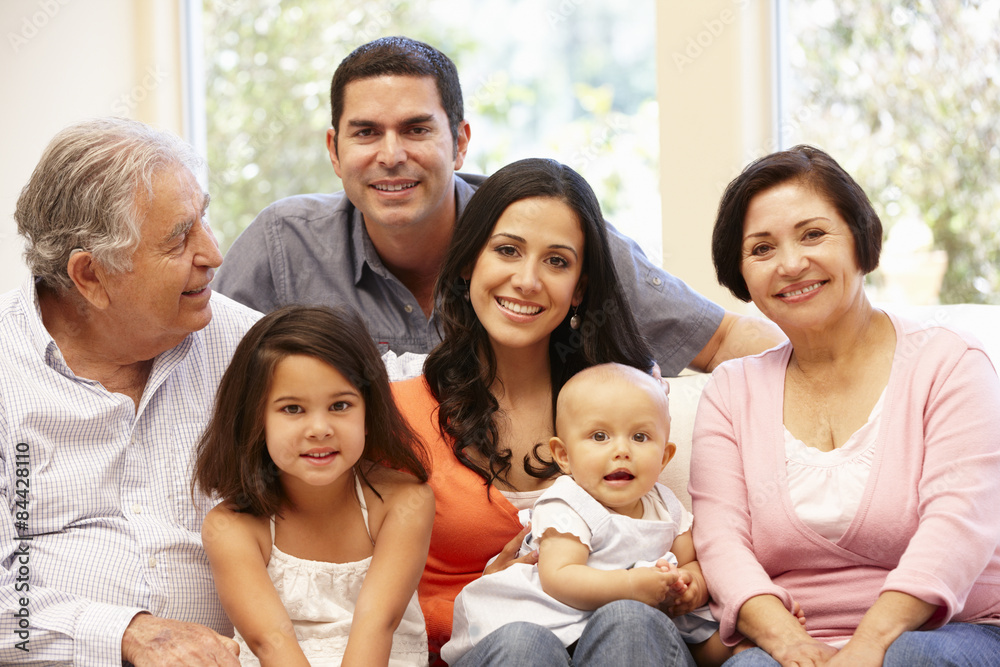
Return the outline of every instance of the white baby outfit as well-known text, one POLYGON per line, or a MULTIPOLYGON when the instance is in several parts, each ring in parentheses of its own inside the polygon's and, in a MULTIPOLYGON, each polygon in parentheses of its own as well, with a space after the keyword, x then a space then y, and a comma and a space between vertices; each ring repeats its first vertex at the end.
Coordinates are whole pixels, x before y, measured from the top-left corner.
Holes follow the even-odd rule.
MULTIPOLYGON (((687 528, 689 515, 675 495, 665 486, 658 484, 643 499, 644 508, 662 504, 666 511, 651 513, 660 517, 656 520, 636 519, 610 511, 586 492, 569 475, 558 478, 539 498, 533 511, 537 515, 542 507, 548 516, 544 526, 532 523, 532 534, 526 537, 518 556, 524 555, 534 549, 541 534, 549 527, 579 537, 590 549, 587 565, 602 570, 623 569, 651 564, 667 555, 676 562, 669 553, 675 537, 687 528), (581 517, 586 525, 579 531, 581 517)), ((466 586, 455 599, 452 635, 450 641, 442 647, 441 658, 452 664, 492 631, 512 622, 525 621, 541 625, 550 630, 567 646, 579 639, 592 612, 576 609, 560 602, 543 592, 536 565, 516 563, 501 571, 482 577, 466 586)), ((692 633, 684 640, 697 643, 705 640, 719 628, 717 624, 688 614, 678 626, 683 632, 688 629, 692 633)), ((696 612, 711 617, 706 606, 696 612)))
MULTIPOLYGON (((301 559, 282 552, 274 544, 274 518, 270 522, 272 545, 267 571, 290 617, 300 646, 312 666, 340 667, 346 648, 355 606, 372 557, 349 563, 333 563, 301 559)), ((427 666, 428 662, 428 647, 424 621, 415 591, 394 634, 389 667, 427 666)), ((237 630, 234 638, 240 646, 240 665, 258 667, 260 663, 237 630)), ((359 479, 355 476, 355 486, 366 528, 371 540, 367 507, 359 479)))

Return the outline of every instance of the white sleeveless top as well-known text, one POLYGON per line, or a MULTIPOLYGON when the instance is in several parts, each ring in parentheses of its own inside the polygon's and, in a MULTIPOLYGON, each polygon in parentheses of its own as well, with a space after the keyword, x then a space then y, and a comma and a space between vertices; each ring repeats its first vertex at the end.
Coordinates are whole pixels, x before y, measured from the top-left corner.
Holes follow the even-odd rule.
MULTIPOLYGON (((281 552, 274 544, 274 519, 270 523, 272 546, 267 571, 290 617, 300 646, 312 666, 340 667, 346 648, 354 610, 371 558, 349 563, 333 563, 303 559, 281 552)), ((428 662, 428 646, 424 621, 415 591, 394 634, 389 667, 427 666, 428 662)), ((240 665, 258 667, 260 663, 237 630, 234 638, 240 646, 240 665)), ((371 540, 367 507, 359 478, 355 477, 355 486, 366 528, 371 540)))

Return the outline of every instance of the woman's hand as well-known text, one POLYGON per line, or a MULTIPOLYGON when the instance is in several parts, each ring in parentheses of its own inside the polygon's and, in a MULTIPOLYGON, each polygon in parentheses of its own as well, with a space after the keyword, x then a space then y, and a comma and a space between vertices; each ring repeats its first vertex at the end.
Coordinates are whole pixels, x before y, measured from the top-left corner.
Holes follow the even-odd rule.
POLYGON ((813 667, 830 664, 833 659, 838 655, 837 649, 831 646, 807 636, 807 638, 784 644, 770 652, 771 657, 775 659, 782 667, 813 667))
POLYGON ((515 537, 510 540, 493 560, 488 564, 484 570, 483 575, 492 574, 503 570, 516 563, 522 563, 533 565, 538 562, 538 551, 534 550, 522 557, 516 557, 525 536, 530 532, 531 527, 528 523, 515 537))
POLYGON ((885 650, 875 642, 853 637, 829 662, 829 666, 858 667, 881 667, 885 656, 885 650))
POLYGON ((836 649, 811 637, 804 628, 804 617, 797 605, 793 605, 793 611, 789 612, 778 598, 772 595, 759 595, 748 600, 742 605, 738 617, 737 628, 745 637, 755 643, 784 667, 814 667, 818 665, 824 665, 838 653, 836 649))

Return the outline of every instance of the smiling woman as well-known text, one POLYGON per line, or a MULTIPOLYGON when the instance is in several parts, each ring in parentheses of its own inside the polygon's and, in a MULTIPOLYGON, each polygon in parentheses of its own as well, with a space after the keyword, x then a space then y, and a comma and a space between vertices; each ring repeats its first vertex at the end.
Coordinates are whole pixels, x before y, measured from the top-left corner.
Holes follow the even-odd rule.
POLYGON ((963 665, 991 665, 1000 649, 1000 516, 986 510, 1000 493, 1000 382, 981 342, 936 324, 920 325, 874 308, 864 294, 864 276, 878 266, 882 224, 861 188, 827 153, 808 146, 798 146, 754 161, 725 190, 713 235, 713 257, 720 282, 739 298, 752 301, 787 334, 788 342, 761 354, 727 362, 717 368, 703 393, 694 432, 690 489, 699 528, 694 537, 706 579, 711 586, 724 641, 751 640, 757 647, 738 653, 727 665, 811 664, 902 665, 945 663, 960 650, 963 665), (803 628, 793 611, 798 604, 809 623, 803 628))
MULTIPOLYGON (((596 197, 584 179, 570 168, 550 160, 526 159, 499 170, 478 189, 458 221, 436 287, 445 340, 427 358, 424 377, 392 385, 402 411, 427 444, 438 508, 428 560, 419 589, 432 653, 437 653, 450 636, 454 599, 463 586, 480 577, 488 560, 504 550, 497 568, 510 563, 523 535, 517 515, 551 485, 558 470, 544 445, 554 433, 554 400, 560 388, 578 370, 610 360, 649 372, 653 360, 620 287, 609 250, 608 234, 596 197)), ((593 648, 597 664, 673 664, 686 651, 674 625, 658 609, 632 600, 616 600, 593 615, 612 637, 593 648), (635 654, 600 655, 601 649, 627 645, 635 654)), ((517 626, 504 626, 483 641, 502 648, 496 664, 545 664, 569 654, 547 629, 529 625, 520 629, 554 643, 551 653, 536 653, 532 643, 505 634, 517 626)), ((573 657, 586 665, 586 650, 573 657)))

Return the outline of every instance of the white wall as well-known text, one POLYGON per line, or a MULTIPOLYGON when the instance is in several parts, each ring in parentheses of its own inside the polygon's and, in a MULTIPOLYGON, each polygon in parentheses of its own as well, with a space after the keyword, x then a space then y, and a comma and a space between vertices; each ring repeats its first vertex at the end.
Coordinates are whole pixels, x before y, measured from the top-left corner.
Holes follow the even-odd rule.
POLYGON ((29 274, 22 258, 23 247, 13 217, 17 196, 25 185, 45 146, 56 132, 75 121, 91 117, 114 115, 139 119, 182 134, 181 92, 183 80, 178 36, 179 14, 178 2, 169 0, 3 0, 0 4, 0 90, 5 103, 0 104, 0 272, 0 293, 15 287, 29 274))
POLYGON ((657 4, 657 61, 660 122, 660 183, 663 217, 663 267, 684 280, 695 290, 730 310, 749 313, 748 306, 732 297, 728 291, 718 285, 711 261, 710 242, 717 206, 725 187, 751 159, 778 149, 774 109, 775 85, 772 40, 774 0, 660 0, 657 4))

